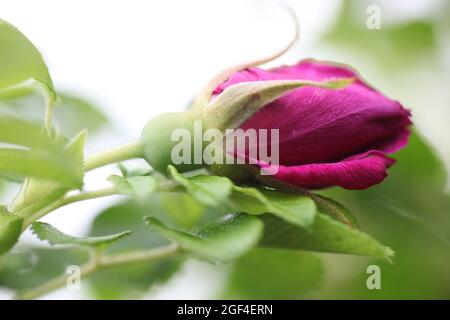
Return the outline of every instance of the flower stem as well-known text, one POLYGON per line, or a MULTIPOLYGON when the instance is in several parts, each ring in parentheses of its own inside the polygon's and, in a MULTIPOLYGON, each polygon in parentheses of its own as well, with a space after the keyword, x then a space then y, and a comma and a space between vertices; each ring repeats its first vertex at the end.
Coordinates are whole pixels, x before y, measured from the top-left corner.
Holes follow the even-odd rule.
POLYGON ((133 142, 95 153, 87 157, 85 161, 85 170, 86 172, 106 165, 130 159, 142 157, 143 151, 143 146, 142 141, 138 140, 133 142))
POLYGON ((93 191, 85 192, 60 198, 46 207, 38 211, 32 215, 28 217, 26 217, 23 226, 24 231, 30 224, 46 215, 47 214, 61 207, 75 202, 87 200, 102 197, 109 196, 117 194, 116 188, 112 187, 108 187, 110 188, 106 188, 93 191))
MULTIPOLYGON (((99 270, 114 266, 131 263, 156 261, 170 257, 181 253, 181 250, 177 244, 170 244, 165 246, 157 248, 132 252, 108 255, 102 255, 99 252, 92 249, 92 253, 89 261, 81 267, 80 276, 85 278, 99 270)), ((49 293, 66 285, 66 284, 71 274, 63 274, 35 288, 18 294, 19 299, 27 300, 39 298, 41 296, 49 293)))
POLYGON ((99 265, 102 267, 118 266, 117 265, 132 263, 158 260, 172 256, 181 251, 177 244, 172 243, 172 244, 157 248, 145 250, 135 251, 118 254, 101 256, 99 260, 99 265))

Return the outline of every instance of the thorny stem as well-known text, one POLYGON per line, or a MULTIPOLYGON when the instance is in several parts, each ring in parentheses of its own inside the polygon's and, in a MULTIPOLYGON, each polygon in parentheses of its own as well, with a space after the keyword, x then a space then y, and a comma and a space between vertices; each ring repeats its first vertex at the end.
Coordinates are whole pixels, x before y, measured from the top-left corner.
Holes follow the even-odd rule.
MULTIPOLYGON (((165 246, 157 248, 132 252, 108 255, 103 255, 98 251, 91 249, 91 255, 89 261, 80 268, 80 276, 84 278, 100 270, 110 267, 124 264, 142 262, 152 262, 174 256, 182 252, 178 245, 174 244, 170 244, 165 246)), ((40 297, 57 289, 64 287, 71 276, 70 274, 62 274, 62 275, 51 280, 35 288, 18 294, 18 298, 26 300, 35 299, 40 297)))

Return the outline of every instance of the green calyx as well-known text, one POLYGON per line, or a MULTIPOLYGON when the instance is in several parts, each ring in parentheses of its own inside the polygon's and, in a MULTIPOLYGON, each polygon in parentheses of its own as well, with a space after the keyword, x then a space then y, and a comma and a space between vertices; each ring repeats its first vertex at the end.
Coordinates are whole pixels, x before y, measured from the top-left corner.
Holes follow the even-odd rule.
POLYGON ((179 172, 184 172, 201 168, 203 164, 194 164, 194 161, 183 163, 174 163, 172 155, 175 147, 183 142, 182 137, 189 137, 189 140, 184 142, 189 143, 190 154, 194 154, 193 145, 195 113, 187 111, 185 112, 173 112, 160 114, 148 121, 143 130, 140 138, 144 148, 144 158, 155 170, 165 173, 168 165, 173 165, 179 172))

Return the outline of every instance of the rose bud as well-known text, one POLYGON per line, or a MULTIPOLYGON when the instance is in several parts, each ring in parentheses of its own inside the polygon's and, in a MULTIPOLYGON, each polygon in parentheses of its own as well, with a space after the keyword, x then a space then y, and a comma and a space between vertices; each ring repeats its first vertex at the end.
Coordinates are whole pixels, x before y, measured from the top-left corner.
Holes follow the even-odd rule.
MULTIPOLYGON (((213 165, 212 169, 216 170, 215 166, 219 166, 230 158, 224 142, 228 130, 236 129, 259 110, 291 90, 305 86, 312 86, 330 89, 342 88, 354 80, 345 78, 321 81, 289 80, 257 81, 237 84, 231 86, 218 96, 212 98, 208 90, 207 96, 211 99, 198 104, 184 112, 174 112, 160 114, 149 121, 144 128, 140 140, 138 153, 142 155, 153 168, 160 172, 165 172, 168 165, 173 165, 180 173, 213 165), (210 151, 217 155, 210 157, 205 155, 210 151), (218 162, 211 163, 206 159, 214 158, 218 162), (210 135, 212 130, 214 134, 210 135)), ((245 169, 239 173, 241 179, 248 174, 245 169)))
MULTIPOLYGON (((279 166, 272 177, 279 182, 283 182, 310 189, 338 186, 348 189, 364 189, 381 182, 387 175, 386 169, 396 161, 386 156, 406 146, 409 137, 410 113, 398 102, 391 100, 363 81, 359 75, 347 67, 330 63, 308 60, 304 60, 293 66, 286 66, 268 70, 257 68, 248 68, 234 74, 214 89, 213 95, 218 95, 238 84, 245 84, 278 80, 309 80, 318 82, 328 79, 353 78, 353 83, 341 89, 331 90, 315 86, 306 86, 289 91, 266 105, 239 125, 243 130, 252 129, 279 129, 279 166)), ((270 166, 259 159, 259 167, 270 166)), ((227 174, 222 165, 220 172, 227 174)), ((243 174, 241 169, 238 174, 243 174)))
POLYGON ((165 172, 169 163, 181 172, 208 166, 214 174, 227 176, 236 181, 246 182, 250 179, 259 181, 276 188, 297 186, 311 189, 338 186, 348 189, 364 189, 382 181, 387 175, 386 169, 394 164, 394 160, 386 156, 405 146, 409 137, 410 113, 398 103, 389 99, 363 81, 356 72, 344 66, 309 60, 302 61, 296 65, 264 70, 256 67, 279 57, 290 49, 298 37, 299 29, 296 17, 292 15, 295 26, 295 36, 285 48, 267 57, 228 68, 216 75, 200 93, 186 112, 164 113, 150 120, 145 127, 141 137, 142 155, 155 170, 165 172), (250 164, 235 164, 205 163, 204 155, 199 163, 193 154, 199 149, 206 152, 205 140, 199 141, 195 129, 198 119, 204 130, 212 129, 225 134, 228 129, 255 129, 258 134, 260 129, 278 129, 279 143, 270 140, 266 144, 254 143, 242 154, 220 144, 218 149, 224 158, 251 160, 250 164), (189 161, 177 164, 172 157, 177 144, 172 133, 182 128, 192 139, 189 149, 189 161), (270 153, 278 150, 279 160, 276 164, 261 159, 259 151, 264 148, 270 153), (255 149, 258 156, 254 159, 248 151, 255 149), (272 176, 266 177, 267 172, 274 172, 272 176))

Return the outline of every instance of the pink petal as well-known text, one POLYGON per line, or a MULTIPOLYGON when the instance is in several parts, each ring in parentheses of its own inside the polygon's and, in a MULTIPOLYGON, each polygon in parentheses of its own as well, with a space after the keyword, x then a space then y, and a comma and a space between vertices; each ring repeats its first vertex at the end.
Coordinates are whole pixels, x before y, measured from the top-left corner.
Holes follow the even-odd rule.
POLYGON ((310 189, 316 189, 331 186, 340 186, 346 189, 364 189, 376 184, 382 182, 387 175, 386 169, 396 161, 387 157, 382 152, 376 151, 371 151, 364 154, 334 163, 309 164, 293 166, 279 166, 278 173, 274 175, 274 178, 302 187, 310 189))
POLYGON ((271 103, 245 122, 241 127, 245 129, 253 128, 258 129, 280 129, 280 163, 289 166, 301 164, 337 162, 344 158, 373 149, 388 153, 396 151, 405 145, 409 136, 410 114, 397 102, 387 98, 364 82, 357 73, 346 67, 311 60, 301 61, 296 65, 267 70, 252 68, 237 73, 215 90, 216 95, 227 87, 240 82, 283 79, 303 79, 320 81, 328 78, 353 77, 357 79, 355 83, 345 88, 338 90, 330 90, 313 87, 306 87, 292 91, 271 103))

